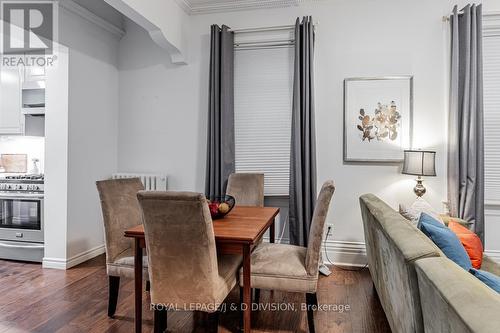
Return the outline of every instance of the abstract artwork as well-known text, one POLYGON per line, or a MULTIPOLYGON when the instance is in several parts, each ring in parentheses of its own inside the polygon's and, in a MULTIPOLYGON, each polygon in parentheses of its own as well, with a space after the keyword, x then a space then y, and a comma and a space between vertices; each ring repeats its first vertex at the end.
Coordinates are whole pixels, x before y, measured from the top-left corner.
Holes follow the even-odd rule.
POLYGON ((412 126, 413 78, 409 76, 400 76, 396 77, 358 78, 344 79, 344 162, 400 162, 403 158, 403 150, 411 148, 412 126))

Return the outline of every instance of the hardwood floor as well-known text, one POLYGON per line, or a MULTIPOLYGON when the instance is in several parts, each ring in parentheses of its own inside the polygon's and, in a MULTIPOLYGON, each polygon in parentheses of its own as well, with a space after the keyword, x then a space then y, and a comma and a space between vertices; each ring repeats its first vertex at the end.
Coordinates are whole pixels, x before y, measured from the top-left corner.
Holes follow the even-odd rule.
MULTIPOLYGON (((107 281, 104 256, 100 256, 67 271, 44 269, 38 264, 23 263, 0 260, 0 333, 9 332, 17 333, 28 332, 66 332, 70 333, 87 332, 133 332, 133 281, 122 279, 117 310, 114 320, 107 317, 107 281)), ((328 277, 320 277, 318 296, 319 304, 330 308, 315 312, 316 331, 333 333, 348 332, 390 332, 386 318, 373 288, 368 269, 360 271, 345 271, 333 267, 333 274, 328 277), (349 310, 339 311, 341 306, 350 306, 349 310)), ((307 332, 306 312, 300 309, 301 304, 305 303, 305 295, 299 294, 266 291, 262 290, 259 303, 279 305, 288 309, 277 311, 262 310, 253 312, 252 322, 253 332, 307 332)), ((168 313, 168 332, 203 332, 203 315, 188 313, 168 313)), ((219 332, 236 332, 239 321, 238 312, 228 311, 220 315, 219 332)), ((152 313, 148 307, 148 294, 144 292, 143 332, 152 332, 152 313)), ((237 303, 239 299, 238 288, 234 288, 226 303, 237 303)))

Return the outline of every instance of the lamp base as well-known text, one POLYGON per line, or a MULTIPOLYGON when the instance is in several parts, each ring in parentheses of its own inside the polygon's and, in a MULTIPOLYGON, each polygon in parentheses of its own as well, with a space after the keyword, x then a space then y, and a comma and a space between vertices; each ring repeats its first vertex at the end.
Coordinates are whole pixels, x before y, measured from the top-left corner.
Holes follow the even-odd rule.
POLYGON ((426 189, 423 185, 423 180, 421 176, 418 176, 417 180, 416 178, 417 183, 413 190, 414 190, 414 193, 418 196, 416 197, 421 197, 426 193, 426 189))

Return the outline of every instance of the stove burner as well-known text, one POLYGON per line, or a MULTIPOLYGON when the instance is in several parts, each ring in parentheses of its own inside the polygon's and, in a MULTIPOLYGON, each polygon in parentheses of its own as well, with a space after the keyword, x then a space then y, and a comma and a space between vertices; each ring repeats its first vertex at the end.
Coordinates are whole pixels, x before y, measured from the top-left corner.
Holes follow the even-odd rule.
POLYGON ((21 175, 10 175, 0 178, 0 195, 4 193, 30 193, 43 194, 44 190, 44 175, 23 174, 21 175))
POLYGON ((6 176, 5 179, 16 180, 42 180, 44 179, 44 175, 43 174, 37 175, 31 175, 27 174, 29 175, 14 175, 6 176))

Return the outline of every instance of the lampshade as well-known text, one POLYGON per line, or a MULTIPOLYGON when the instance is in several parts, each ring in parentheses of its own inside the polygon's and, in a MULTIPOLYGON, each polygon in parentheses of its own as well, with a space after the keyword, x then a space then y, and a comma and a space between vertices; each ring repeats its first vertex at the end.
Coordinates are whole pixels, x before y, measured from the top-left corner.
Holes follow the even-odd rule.
POLYGON ((404 150, 404 163, 402 173, 407 174, 421 176, 436 176, 435 165, 435 151, 411 150, 404 150))

